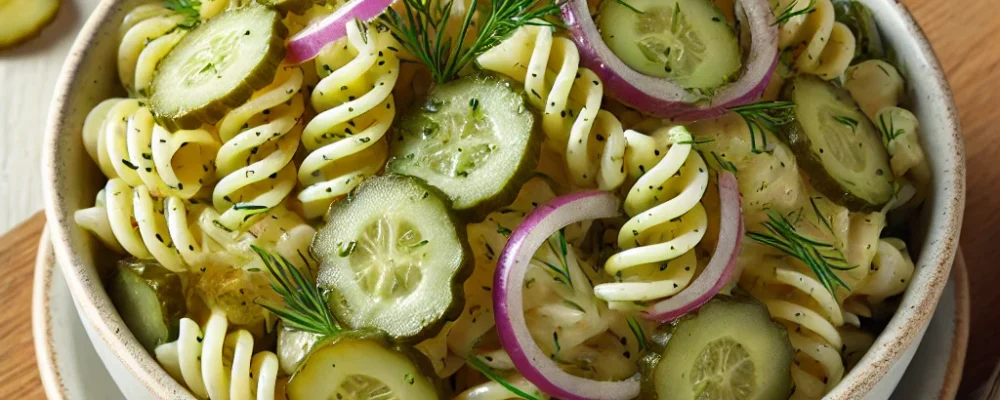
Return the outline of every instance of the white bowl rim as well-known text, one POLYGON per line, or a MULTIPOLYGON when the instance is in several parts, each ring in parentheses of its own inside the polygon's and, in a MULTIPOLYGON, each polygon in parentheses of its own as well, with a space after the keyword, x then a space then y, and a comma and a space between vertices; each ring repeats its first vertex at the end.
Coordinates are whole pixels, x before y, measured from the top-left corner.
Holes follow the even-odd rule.
MULTIPOLYGON (((55 160, 65 140, 60 140, 71 90, 84 58, 103 23, 109 19, 126 0, 102 0, 88 19, 74 42, 55 89, 44 138, 42 164, 44 204, 50 234, 59 266, 63 269, 70 290, 90 324, 130 372, 152 392, 164 398, 191 398, 184 386, 172 379, 138 343, 130 333, 120 334, 124 326, 112 304, 99 296, 103 290, 101 283, 92 281, 81 273, 81 256, 71 248, 69 226, 73 223, 71 211, 61 209, 57 187, 59 169, 55 160)), ((872 389, 888 372, 893 364, 920 336, 932 317, 938 300, 948 280, 958 247, 965 202, 965 156, 958 115, 951 90, 939 61, 924 33, 905 6, 897 0, 867 0, 891 3, 894 17, 900 20, 910 37, 915 41, 926 64, 930 67, 935 89, 945 96, 946 131, 937 133, 949 138, 949 148, 936 150, 946 153, 951 178, 944 181, 950 185, 943 190, 953 195, 940 205, 945 217, 944 227, 949 233, 931 249, 925 248, 924 253, 932 251, 934 264, 922 265, 923 269, 931 269, 931 273, 918 274, 910 286, 917 285, 920 278, 927 287, 922 291, 907 290, 903 303, 909 305, 913 312, 896 314, 863 359, 825 399, 842 400, 859 398, 872 389)))

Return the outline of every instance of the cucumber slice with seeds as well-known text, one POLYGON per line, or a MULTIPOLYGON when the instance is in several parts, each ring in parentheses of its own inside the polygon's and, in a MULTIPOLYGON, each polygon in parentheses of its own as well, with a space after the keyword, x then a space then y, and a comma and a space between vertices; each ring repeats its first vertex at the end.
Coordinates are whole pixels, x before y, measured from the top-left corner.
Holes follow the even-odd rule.
POLYGON ((352 400, 405 399, 412 400, 435 400, 445 398, 443 388, 426 357, 410 347, 391 344, 382 334, 362 332, 348 332, 328 341, 317 345, 290 379, 286 391, 289 400, 335 399, 352 400))
POLYGON ((108 294, 126 325, 143 346, 150 352, 157 346, 168 342, 177 338, 180 319, 186 314, 187 309, 180 276, 171 272, 157 263, 150 261, 124 260, 119 262, 107 282, 108 294))
POLYGON ((4 21, 0 26, 0 50, 11 48, 37 36, 43 28, 53 21, 60 7, 60 0, 7 0, 0 2, 0 21, 4 21))
POLYGON ((764 400, 787 399, 791 392, 792 384, 790 368, 794 354, 785 328, 771 319, 766 307, 754 299, 746 297, 712 299, 695 314, 680 320, 675 327, 662 356, 650 373, 643 377, 643 381, 653 380, 651 385, 657 398, 677 400, 698 399, 764 400))
POLYGON ((321 262, 318 285, 328 291, 328 303, 339 320, 355 329, 370 328, 384 331, 400 342, 414 342, 435 335, 445 322, 457 318, 464 305, 463 284, 471 272, 473 256, 465 242, 465 227, 453 219, 444 200, 431 189, 415 178, 396 175, 369 178, 345 199, 335 203, 328 214, 328 223, 315 237, 312 248, 321 262))
POLYGON ((151 85, 150 105, 159 123, 170 130, 195 129, 204 124, 215 124, 230 110, 246 102, 255 91, 270 85, 285 54, 284 40, 287 31, 277 11, 259 6, 248 6, 229 10, 200 25, 184 37, 160 63, 151 85))
POLYGON ((462 78, 434 88, 423 106, 403 118, 396 126, 389 169, 396 173, 418 177, 440 190, 450 198, 454 209, 475 218, 513 201, 522 184, 528 180, 536 166, 541 137, 535 134, 536 117, 527 109, 522 91, 514 88, 510 80, 490 75, 462 78))
POLYGON ((800 75, 786 83, 782 90, 782 98, 795 103, 795 122, 783 126, 781 132, 794 152, 800 165, 807 173, 813 186, 832 200, 854 211, 878 211, 891 199, 894 193, 892 172, 887 151, 878 132, 855 102, 848 91, 810 75, 800 75))
POLYGON ((596 22, 603 38, 610 49, 629 67, 641 73, 655 77, 665 78, 688 89, 713 89, 725 84, 741 70, 741 52, 735 31, 728 23, 722 11, 708 0, 628 0, 622 1, 604 0, 596 22))

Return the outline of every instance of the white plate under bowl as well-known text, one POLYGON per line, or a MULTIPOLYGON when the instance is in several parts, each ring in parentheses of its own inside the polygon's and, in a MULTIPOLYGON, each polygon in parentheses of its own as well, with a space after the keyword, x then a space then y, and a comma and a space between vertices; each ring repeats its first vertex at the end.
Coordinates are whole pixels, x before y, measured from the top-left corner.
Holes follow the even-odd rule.
MULTIPOLYGON (((33 305, 33 333, 43 386, 50 400, 79 399, 119 400, 125 398, 99 357, 77 312, 73 300, 60 269, 55 267, 54 255, 47 235, 43 234, 36 263, 33 305)), ((969 291, 964 259, 959 252, 947 285, 922 342, 891 400, 950 400, 955 398, 961 377, 967 344, 969 320, 969 291)), ((117 374, 116 379, 132 379, 134 382, 118 382, 123 390, 130 391, 141 385, 131 374, 117 374)), ((148 398, 149 394, 128 396, 134 399, 148 398)), ((95 340, 97 346, 107 346, 103 341, 95 340)))

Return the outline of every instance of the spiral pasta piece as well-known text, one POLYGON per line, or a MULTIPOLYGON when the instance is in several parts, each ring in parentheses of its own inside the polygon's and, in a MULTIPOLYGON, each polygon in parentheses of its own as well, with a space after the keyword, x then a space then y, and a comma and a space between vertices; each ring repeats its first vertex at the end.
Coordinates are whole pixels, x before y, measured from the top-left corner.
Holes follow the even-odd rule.
POLYGON ((121 178, 131 187, 144 186, 156 197, 176 196, 188 200, 214 182, 214 157, 221 143, 213 132, 203 129, 177 131, 172 133, 155 123, 149 109, 140 100, 115 98, 102 102, 89 113, 83 126, 83 142, 88 153, 108 178, 121 178))
POLYGON ((154 259, 168 269, 175 272, 183 272, 188 270, 188 266, 197 262, 202 248, 201 242, 196 239, 196 229, 189 223, 185 201, 175 196, 159 199, 152 196, 150 190, 144 186, 132 187, 120 178, 112 178, 99 194, 94 207, 77 211, 73 217, 78 225, 93 233, 110 248, 120 252, 126 252, 140 259, 154 259))
POLYGON ((683 290, 693 279, 698 264, 694 249, 704 236, 707 228, 707 214, 701 202, 708 185, 708 170, 704 161, 697 152, 692 151, 692 137, 684 127, 670 128, 668 135, 669 148, 664 155, 653 138, 631 130, 625 133, 629 146, 626 152, 626 160, 631 169, 634 164, 640 171, 625 199, 624 208, 630 218, 619 231, 618 244, 621 251, 609 258, 604 267, 605 273, 615 277, 616 282, 600 284, 595 287, 595 295, 611 303, 612 308, 622 308, 638 302, 653 301, 671 296, 683 290))
POLYGON ((390 32, 352 22, 347 24, 347 39, 330 46, 319 55, 316 62, 321 79, 311 94, 312 107, 319 113, 306 125, 301 142, 309 153, 300 166, 298 178, 304 188, 298 195, 307 218, 314 218, 322 215, 334 200, 346 194, 364 179, 380 170, 387 159, 387 144, 383 138, 391 125, 396 113, 392 92, 399 75, 400 61, 396 54, 398 46, 390 32))
POLYGON ((197 397, 215 400, 273 400, 278 386, 279 361, 276 355, 269 351, 253 352, 254 338, 247 330, 239 330, 227 334, 228 322, 225 313, 215 310, 202 330, 195 321, 185 318, 180 321, 179 338, 175 341, 158 346, 155 350, 157 360, 171 376, 185 384, 197 397))
POLYGON ((845 72, 854 56, 856 44, 855 36, 847 26, 835 21, 835 11, 831 0, 772 0, 772 8, 776 13, 783 12, 791 7, 791 11, 801 11, 812 5, 816 8, 813 12, 791 18, 780 27, 779 38, 779 48, 787 50, 795 50, 798 54, 793 68, 798 71, 816 75, 825 80, 831 80, 839 77, 845 72))
POLYGON ((580 58, 578 50, 573 41, 564 37, 554 37, 551 28, 536 26, 525 26, 517 30, 512 36, 479 57, 477 61, 482 68, 503 74, 523 84, 532 105, 543 112, 542 126, 547 138, 546 142, 564 156, 572 184, 577 187, 596 187, 602 190, 614 190, 625 181, 624 158, 626 142, 621 122, 612 113, 600 109, 603 98, 603 84, 593 71, 579 66, 580 58))
POLYGON ((212 195, 213 205, 222 213, 218 221, 228 229, 236 230, 246 226, 251 219, 282 203, 296 186, 294 157, 302 131, 301 123, 305 109, 303 96, 299 94, 304 76, 300 67, 283 65, 270 85, 254 93, 250 100, 229 112, 218 124, 219 136, 224 143, 216 156, 217 175, 220 179, 215 187, 212 195))
POLYGON ((871 303, 880 303, 889 297, 903 293, 908 285, 913 275, 915 267, 913 262, 907 251, 906 245, 902 240, 894 238, 886 238, 879 241, 878 250, 871 266, 871 271, 855 292, 856 295, 866 295, 871 303))
MULTIPOLYGON (((119 29, 119 45, 117 59, 119 78, 126 90, 141 97, 146 97, 157 65, 177 44, 190 30, 197 21, 191 21, 188 15, 167 8, 159 4, 144 4, 135 8, 126 15, 119 29)), ((200 7, 200 20, 206 20, 220 13, 238 0, 204 0, 200 7)))

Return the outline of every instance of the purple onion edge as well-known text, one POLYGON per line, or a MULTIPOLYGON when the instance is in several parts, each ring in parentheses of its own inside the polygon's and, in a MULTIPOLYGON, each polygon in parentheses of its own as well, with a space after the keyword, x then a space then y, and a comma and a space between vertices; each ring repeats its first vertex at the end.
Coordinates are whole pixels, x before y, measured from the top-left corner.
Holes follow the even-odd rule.
POLYGON ((347 4, 336 12, 326 17, 321 23, 323 27, 300 37, 301 32, 290 38, 286 46, 286 62, 297 65, 307 62, 317 57, 324 47, 346 36, 347 32, 345 24, 355 19, 359 18, 367 22, 374 20, 393 4, 397 0, 362 0, 347 4), (369 9, 363 6, 381 1, 384 5, 380 3, 369 9), (368 16, 365 10, 373 10, 372 14, 368 16), (327 36, 329 30, 335 31, 327 36), (330 41, 330 37, 336 37, 330 41))

